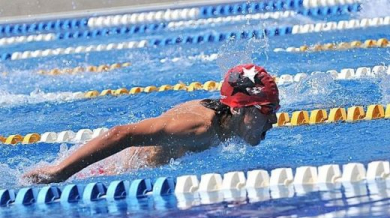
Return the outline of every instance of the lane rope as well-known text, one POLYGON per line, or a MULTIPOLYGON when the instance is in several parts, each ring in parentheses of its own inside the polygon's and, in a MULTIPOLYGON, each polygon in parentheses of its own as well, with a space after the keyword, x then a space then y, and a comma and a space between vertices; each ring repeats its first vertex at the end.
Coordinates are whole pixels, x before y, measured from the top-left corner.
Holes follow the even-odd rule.
POLYGON ((119 15, 103 16, 93 17, 89 18, 88 23, 88 28, 94 28, 109 27, 114 26, 135 24, 144 23, 161 22, 168 21, 185 20, 198 18, 200 12, 199 8, 186 8, 182 9, 175 9, 171 10, 169 9, 165 10, 145 12, 129 14, 119 15))
POLYGON ((48 33, 50 34, 43 34, 24 36, 19 36, 4 38, 0 38, 0 46, 5 46, 10 45, 23 43, 30 42, 48 41, 52 41, 56 39, 56 35, 52 33, 48 33))
MULTIPOLYGON (((270 170, 257 169, 246 172, 242 171, 236 171, 228 172, 222 175, 218 173, 210 173, 199 175, 185 175, 177 177, 160 177, 154 180, 147 178, 130 180, 120 180, 112 181, 106 186, 104 182, 93 182, 86 184, 70 184, 60 187, 54 184, 38 187, 34 186, 22 188, 18 190, 12 189, 0 189, 0 206, 9 207, 17 205, 26 206, 33 204, 47 204, 58 203, 68 207, 70 203, 91 204, 95 201, 104 200, 111 202, 126 198, 135 205, 139 204, 139 198, 150 197, 154 206, 168 203, 160 196, 175 195, 178 201, 176 205, 180 208, 187 208, 197 204, 207 204, 227 201, 247 199, 251 202, 263 201, 269 199, 287 198, 312 192, 323 191, 330 191, 341 194, 341 186, 348 197, 377 195, 384 191, 379 184, 385 182, 389 179, 390 172, 389 161, 378 160, 369 162, 366 167, 363 163, 352 162, 342 165, 332 164, 317 166, 300 166, 295 169, 289 168, 278 168, 270 170), (361 187, 363 183, 364 190, 356 188, 356 184, 361 187), (340 185, 337 189, 335 185, 340 185)), ((116 213, 117 208, 113 207, 116 213)))
POLYGON ((97 45, 83 46, 72 47, 40 50, 27 51, 21 52, 15 52, 6 56, 5 59, 16 60, 34 58, 51 56, 55 56, 67 54, 74 54, 87 53, 97 51, 97 52, 104 51, 131 49, 142 48, 147 46, 147 40, 142 40, 140 41, 134 41, 119 43, 101 44, 97 45))
MULTIPOLYGON (((328 74, 335 80, 347 80, 360 79, 381 78, 390 75, 390 68, 386 66, 381 65, 377 65, 373 67, 344 68, 339 71, 332 69, 325 72, 319 71, 315 71, 309 74, 312 76, 320 73, 324 73, 328 74)), ((275 78, 278 85, 288 84, 301 81, 310 75, 306 73, 298 73, 294 75, 284 74, 275 78)))
POLYGON ((84 67, 80 66, 73 68, 69 68, 59 69, 57 68, 49 70, 40 70, 36 73, 43 75, 48 75, 53 76, 57 75, 70 74, 76 74, 86 72, 98 72, 96 73, 102 72, 106 72, 111 71, 116 69, 125 68, 131 66, 131 63, 125 62, 127 63, 114 63, 109 65, 105 64, 97 66, 92 65, 84 67))
POLYGON ((294 53, 305 52, 310 52, 331 51, 336 51, 361 48, 359 49, 378 48, 383 48, 390 47, 390 46, 389 42, 387 38, 381 38, 377 40, 375 39, 368 39, 363 42, 358 40, 356 40, 349 42, 330 43, 322 44, 318 44, 310 46, 306 45, 303 45, 299 47, 289 47, 285 49, 283 48, 276 48, 275 47, 274 52, 290 52, 294 53))
MULTIPOLYGON (((355 106, 347 108, 338 107, 327 110, 325 109, 317 109, 310 111, 300 110, 289 113, 285 112, 277 113, 277 122, 273 127, 292 127, 306 125, 314 125, 330 123, 345 122, 349 123, 367 120, 390 119, 390 103, 385 107, 379 104, 373 104, 366 107, 360 106, 355 106)), ((0 142, 6 145, 27 144, 31 144, 40 142, 49 143, 82 143, 90 140, 108 131, 107 127, 103 127, 92 130, 90 129, 81 129, 76 133, 70 130, 64 131, 58 133, 52 132, 46 132, 42 134, 36 133, 30 133, 23 136, 19 134, 16 134, 4 137, 0 135, 0 142)))
MULTIPOLYGON (((178 83, 174 85, 169 85, 167 84, 159 86, 133 87, 129 89, 125 88, 111 89, 106 89, 102 91, 92 90, 81 92, 46 93, 41 96, 41 98, 47 98, 47 97, 64 100, 75 100, 93 98, 107 96, 134 95, 134 94, 158 92, 169 91, 184 91, 191 92, 200 90, 213 91, 219 91, 221 83, 219 82, 210 80, 204 83, 198 82, 193 82, 188 85, 182 83, 178 83)), ((329 74, 333 80, 339 80, 368 79, 382 78, 390 75, 390 67, 379 65, 371 68, 369 67, 360 67, 356 69, 348 68, 341 69, 340 72, 332 69, 325 72, 315 71, 309 74, 305 73, 297 73, 296 75, 284 74, 274 78, 278 85, 283 85, 300 82, 306 79, 309 75, 314 76, 317 74, 322 73, 329 74)), ((7 72, 2 74, 6 76, 7 72)))
POLYGON ((201 27, 205 25, 217 24, 222 23, 224 24, 229 23, 252 20, 277 19, 292 17, 297 15, 297 13, 293 11, 280 11, 276 12, 270 12, 253 14, 241 15, 230 16, 213 18, 202 19, 185 21, 175 22, 169 22, 166 27, 172 30, 186 28, 194 28, 201 27))
POLYGON ((317 32, 327 32, 337 30, 343 30, 363 28, 371 27, 386 26, 390 25, 390 16, 385 16, 387 17, 364 18, 359 20, 360 19, 343 20, 336 22, 330 22, 311 24, 298 25, 294 25, 292 28, 292 34, 303 34, 317 32))
POLYGON ((303 0, 303 6, 307 8, 332 6, 337 5, 352 4, 357 3, 361 3, 361 0, 303 0))

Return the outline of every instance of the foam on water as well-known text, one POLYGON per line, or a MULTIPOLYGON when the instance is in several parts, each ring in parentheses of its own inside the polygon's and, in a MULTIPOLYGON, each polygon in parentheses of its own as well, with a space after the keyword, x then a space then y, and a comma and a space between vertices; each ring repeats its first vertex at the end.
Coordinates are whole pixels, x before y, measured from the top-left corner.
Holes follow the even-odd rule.
POLYGON ((179 62, 180 64, 189 65, 195 65, 196 63, 203 62, 212 62, 218 59, 218 53, 206 54, 202 53, 198 55, 186 56, 181 56, 172 58, 170 57, 160 59, 160 62, 164 64, 167 63, 174 63, 179 62))
MULTIPOLYGON (((19 178, 20 180, 22 174, 20 173, 22 172, 17 169, 12 168, 7 164, 4 163, 0 164, 0 188, 7 188, 15 185, 15 181, 19 181, 19 178)), ((23 183, 22 183, 20 184, 25 184, 23 183)))
MULTIPOLYGON (((116 175, 127 173, 135 172, 140 169, 150 167, 146 161, 146 155, 145 157, 139 152, 139 148, 135 148, 135 152, 131 156, 128 149, 123 150, 111 156, 97 162, 85 168, 68 179, 67 181, 70 182, 76 179, 76 180, 85 179, 91 177, 99 176, 116 175)), ((80 149, 80 148, 86 144, 78 144, 71 146, 66 145, 68 144, 61 144, 58 154, 52 153, 44 160, 50 159, 54 159, 51 162, 43 161, 34 162, 34 160, 30 160, 27 164, 20 169, 23 172, 28 172, 34 169, 44 168, 46 166, 58 165, 60 163, 72 154, 80 149)), ((22 173, 18 173, 16 177, 20 180, 18 185, 31 185, 31 183, 28 179, 24 179, 21 177, 22 173)), ((176 167, 181 161, 172 159, 171 160, 168 165, 172 167, 176 167)), ((2 168, 0 166, 0 173, 2 172, 2 168)), ((0 184, 2 182, 0 178, 0 184)))
POLYGON ((335 99, 333 98, 334 90, 341 90, 341 88, 328 73, 318 73, 313 75, 309 76, 297 83, 293 83, 285 85, 279 86, 280 93, 281 105, 285 105, 294 107, 298 107, 304 108, 304 105, 318 107, 328 107, 334 104, 335 99))
POLYGON ((0 107, 11 107, 21 105, 31 104, 35 104, 45 102, 67 102, 82 99, 82 97, 75 95, 71 92, 62 92, 46 93, 38 89, 36 89, 28 95, 20 94, 13 94, 3 90, 0 90, 0 107))
POLYGON ((358 17, 361 18, 370 18, 388 16, 390 13, 390 0, 364 0, 360 1, 362 2, 361 10, 358 14, 358 17))
POLYGON ((382 99, 381 103, 385 104, 389 104, 390 102, 390 76, 386 76, 381 81, 380 79, 379 86, 382 97, 382 99))

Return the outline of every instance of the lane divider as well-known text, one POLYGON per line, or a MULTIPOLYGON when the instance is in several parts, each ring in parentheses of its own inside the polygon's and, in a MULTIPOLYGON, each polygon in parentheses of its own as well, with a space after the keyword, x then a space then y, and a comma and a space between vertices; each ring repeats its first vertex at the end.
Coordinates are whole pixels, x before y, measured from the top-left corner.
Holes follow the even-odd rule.
POLYGON ((294 25, 292 28, 292 34, 302 34, 318 32, 325 32, 337 30, 343 30, 363 28, 371 27, 386 26, 390 25, 390 16, 385 16, 387 17, 364 18, 359 20, 357 19, 347 20, 343 20, 336 22, 331 22, 311 24, 298 25, 294 25))
POLYGON ((207 91, 215 91, 220 90, 221 82, 208 81, 204 83, 197 82, 193 82, 188 85, 183 83, 179 83, 174 85, 148 86, 144 87, 133 87, 129 89, 125 88, 111 89, 106 89, 102 91, 92 90, 87 91, 83 92, 73 92, 49 93, 45 93, 41 96, 45 99, 49 97, 51 99, 56 98, 54 99, 66 100, 68 101, 72 99, 74 100, 85 99, 90 99, 98 97, 105 97, 110 96, 114 97, 124 95, 133 95, 137 94, 146 93, 145 94, 154 92, 175 91, 184 91, 191 92, 200 90, 207 91))
MULTIPOLYGON (((330 75, 335 80, 350 80, 354 79, 373 78, 379 78, 384 77, 390 75, 390 68, 382 65, 378 65, 371 68, 369 67, 360 67, 355 69, 351 68, 344 68, 339 71, 332 69, 325 72, 330 75)), ((301 81, 309 76, 309 74, 303 73, 298 73, 294 75, 284 74, 275 78, 278 85, 288 84, 301 81)), ((314 71, 310 75, 314 75, 320 73, 325 73, 320 71, 314 71)))
POLYGON ((295 169, 295 175, 292 168, 281 168, 273 169, 269 174, 267 170, 258 169, 246 172, 240 171, 228 172, 223 175, 216 173, 212 173, 201 175, 200 181, 196 175, 188 175, 177 177, 176 181, 175 194, 180 204, 189 205, 194 201, 200 199, 201 203, 205 204, 221 202, 228 199, 237 198, 242 200, 247 198, 251 201, 283 198, 292 197, 296 194, 304 194, 312 192, 333 190, 336 185, 343 186, 347 195, 356 196, 364 195, 361 191, 353 187, 357 184, 366 183, 373 195, 375 189, 378 192, 386 190, 378 190, 377 182, 386 181, 389 179, 390 171, 388 161, 373 161, 368 164, 367 169, 362 163, 350 163, 340 166, 335 164, 323 165, 318 167, 312 166, 302 166, 295 169))
POLYGON ((62 48, 53 49, 39 50, 19 52, 15 52, 11 54, 6 54, 6 56, 3 56, 3 60, 8 60, 6 59, 15 60, 34 58, 51 56, 55 56, 67 54, 75 54, 86 53, 94 51, 105 51, 118 50, 129 49, 142 48, 147 46, 147 40, 142 40, 140 41, 134 41, 119 43, 102 44, 98 45, 82 46, 62 48))
POLYGON ((56 133, 57 132, 46 132, 42 134, 34 133, 30 133, 23 136, 19 134, 12 135, 5 137, 0 136, 0 142, 7 145, 15 145, 19 143, 24 144, 30 144, 42 142, 45 143, 83 143, 103 134, 109 130, 105 127, 100 127, 102 128, 97 128, 92 130, 90 129, 82 129, 76 132, 76 133, 70 130, 68 130, 56 133))
POLYGON ((52 33, 50 33, 48 34, 31 35, 27 36, 19 36, 4 38, 0 38, 0 46, 3 46, 15 44, 30 42, 48 41, 52 41, 56 39, 56 35, 52 33))
MULTIPOLYGON (((221 83, 219 82, 210 80, 204 83, 198 82, 193 82, 188 85, 181 83, 170 85, 167 84, 159 86, 135 87, 130 88, 130 90, 126 88, 108 89, 102 91, 92 90, 82 92, 50 93, 46 93, 42 98, 50 96, 50 100, 57 95, 56 99, 62 99, 74 100, 92 98, 107 96, 132 95, 142 93, 147 93, 167 91, 187 91, 189 92, 201 90, 212 91, 219 91, 221 83)), ((343 69, 339 72, 335 70, 329 70, 325 73, 330 75, 335 80, 369 79, 374 78, 381 78, 390 75, 390 67, 379 65, 371 68, 367 67, 360 67, 356 69, 348 68, 343 69)), ((315 71, 310 74, 304 73, 297 73, 296 75, 284 74, 278 77, 273 77, 278 85, 284 85, 304 81, 309 75, 314 76, 319 73, 324 73, 326 72, 315 71)), ((57 74, 58 72, 55 68, 54 72, 48 72, 51 74, 57 74)), ((80 68, 76 68, 73 70, 77 71, 80 68)), ((110 67, 115 67, 118 65, 114 64, 115 65, 110 67)), ((100 68, 105 69, 104 65, 100 68)))
POLYGON ((341 166, 333 164, 318 166, 303 166, 296 168, 294 174, 292 168, 279 168, 268 171, 260 169, 252 170, 247 172, 239 171, 228 172, 223 175, 216 173, 201 174, 199 181, 197 175, 184 175, 176 178, 168 177, 160 177, 153 181, 147 178, 130 181, 126 180, 111 181, 107 186, 102 182, 93 182, 86 184, 47 185, 42 187, 25 187, 18 190, 12 189, 0 189, 0 206, 7 207, 17 205, 26 206, 34 204, 48 204, 57 203, 65 205, 72 203, 90 204, 102 200, 113 201, 127 198, 137 203, 139 198, 150 196, 154 204, 162 200, 161 196, 175 195, 178 200, 178 205, 191 205, 191 201, 199 201, 203 204, 215 203, 238 198, 253 200, 261 198, 270 199, 276 199, 286 197, 293 197, 295 193, 302 194, 318 191, 332 191, 337 184, 343 186, 346 194, 354 196, 362 195, 361 190, 356 190, 355 185, 366 184, 372 195, 379 191, 385 191, 376 184, 388 180, 390 173, 389 161, 378 161, 368 163, 367 168, 361 163, 348 163, 341 166))
MULTIPOLYGON (((57 99, 62 99, 75 100, 108 96, 131 95, 142 93, 147 93, 167 91, 187 91, 189 92, 201 90, 212 91, 219 91, 221 83, 219 82, 210 80, 204 83, 198 82, 193 82, 188 85, 181 83, 170 85, 167 84, 159 86, 135 87, 130 88, 130 90, 126 88, 108 89, 102 91, 92 90, 82 92, 50 93, 46 93, 42 98, 50 97, 51 100, 55 95, 57 99)), ((341 69, 340 73, 335 70, 329 70, 325 73, 330 75, 335 80, 369 79, 372 78, 381 78, 390 75, 390 68, 380 65, 371 68, 367 67, 360 67, 356 69, 349 68, 341 69)), ((278 77, 273 77, 278 85, 284 85, 304 81, 309 75, 313 76, 316 74, 326 72, 315 71, 310 74, 304 73, 297 73, 296 75, 284 74, 278 77)), ((208 58, 214 58, 213 54, 208 58)), ((79 70, 75 67, 75 71, 79 70)), ((53 74, 59 73, 57 71, 53 74)))
POLYGON ((390 104, 386 105, 386 110, 383 105, 376 104, 372 105, 368 105, 366 111, 363 106, 355 106, 347 108, 333 108, 329 110, 323 109, 319 109, 313 110, 309 112, 304 110, 291 112, 291 116, 288 112, 277 113, 278 120, 275 126, 279 127, 286 126, 292 126, 311 125, 327 123, 344 122, 355 122, 363 120, 388 119, 390 118, 390 104))
POLYGON ((390 45, 388 39, 384 38, 377 39, 379 40, 371 39, 365 40, 364 42, 356 40, 355 41, 347 42, 334 43, 318 44, 310 46, 306 45, 303 45, 299 47, 289 47, 285 49, 281 48, 276 48, 275 47, 274 52, 296 52, 294 53, 303 52, 308 52, 329 51, 343 50, 359 48, 381 48, 390 47, 390 45))
MULTIPOLYGON (((287 112, 277 113, 277 122, 273 127, 285 127, 292 126, 290 127, 305 125, 311 125, 340 122, 355 122, 365 120, 390 119, 390 104, 388 104, 386 108, 378 104, 367 106, 366 111, 363 106, 355 106, 347 108, 333 108, 329 110, 323 109, 317 109, 310 111, 301 110, 292 112, 291 115, 287 112)), ((46 132, 42 134, 35 133, 31 133, 24 136, 17 134, 4 137, 0 136, 0 140, 3 144, 10 145, 14 145, 19 143, 24 144, 31 144, 40 142, 47 143, 82 143, 90 140, 109 130, 104 127, 93 130, 87 129, 80 130, 76 133, 69 130, 58 133, 52 132, 46 132)))
POLYGON ((253 14, 241 15, 230 16, 213 18, 202 19, 185 21, 175 22, 170 22, 167 24, 167 28, 171 29, 186 28, 195 28, 200 26, 213 24, 224 23, 222 24, 244 21, 252 20, 275 19, 280 19, 295 16, 297 13, 293 11, 280 11, 276 12, 270 12, 253 14))
POLYGON ((37 35, 22 36, 18 36, 0 39, 0 46, 18 44, 31 42, 46 41, 64 40, 73 39, 85 39, 101 37, 106 37, 118 35, 128 35, 140 33, 142 34, 146 32, 155 32, 165 28, 167 24, 162 23, 158 24, 140 25, 128 27, 120 27, 106 28, 90 30, 72 31, 74 32, 66 31, 62 31, 58 33, 41 34, 37 35))
POLYGON ((77 66, 79 67, 71 68, 59 69, 57 68, 49 70, 40 70, 39 69, 38 74, 45 75, 49 75, 53 76, 54 75, 71 74, 75 74, 85 72, 105 72, 121 68, 123 68, 131 66, 131 63, 125 62, 127 63, 116 63, 109 65, 105 64, 97 66, 92 65, 85 67, 77 66))
POLYGON ((245 3, 230 4, 211 6, 207 6, 201 7, 200 12, 200 16, 208 18, 211 17, 217 17, 230 15, 245 14, 263 12, 268 11, 270 12, 275 11, 294 10, 303 15, 308 16, 315 16, 322 15, 320 16, 343 14, 347 14, 352 12, 356 12, 360 10, 360 4, 348 1, 343 3, 343 5, 333 5, 329 7, 323 7, 319 5, 316 7, 310 8, 306 8, 303 4, 303 0, 268 0, 270 1, 265 1, 245 3))
POLYGON ((20 35, 26 35, 39 33, 52 31, 61 32, 61 31, 74 30, 86 29, 87 27, 88 18, 83 18, 79 19, 74 18, 70 19, 66 19, 46 21, 34 22, 30 23, 16 24, 0 24, 0 37, 20 35))
POLYGON ((185 8, 183 9, 175 9, 171 10, 171 9, 156 11, 145 12, 129 14, 108 16, 103 16, 93 17, 89 18, 88 23, 88 27, 93 28, 109 27, 114 26, 145 23, 159 22, 170 21, 183 20, 194 19, 199 17, 199 8, 185 8))
POLYGON ((307 8, 317 7, 321 7, 339 5, 350 4, 357 3, 361 3, 361 1, 359 0, 303 0, 303 6, 307 8))

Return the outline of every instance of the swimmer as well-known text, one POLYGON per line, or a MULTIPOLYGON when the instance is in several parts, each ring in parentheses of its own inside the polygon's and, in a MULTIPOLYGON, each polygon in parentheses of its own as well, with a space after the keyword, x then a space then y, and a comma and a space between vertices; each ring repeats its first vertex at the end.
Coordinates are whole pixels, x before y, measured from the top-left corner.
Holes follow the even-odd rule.
POLYGON ((32 171, 23 176, 33 183, 54 183, 64 181, 79 171, 92 164, 126 149, 126 153, 131 159, 134 155, 145 157, 148 166, 157 166, 169 163, 170 159, 182 157, 187 152, 200 152, 227 140, 233 137, 239 137, 252 146, 258 145, 265 137, 267 131, 271 129, 273 124, 277 122, 276 113, 279 108, 279 94, 277 86, 272 77, 261 67, 251 64, 235 66, 227 72, 222 83, 220 99, 209 99, 189 101, 178 105, 157 117, 146 119, 137 123, 113 127, 109 131, 85 144, 57 165, 40 168, 32 171))

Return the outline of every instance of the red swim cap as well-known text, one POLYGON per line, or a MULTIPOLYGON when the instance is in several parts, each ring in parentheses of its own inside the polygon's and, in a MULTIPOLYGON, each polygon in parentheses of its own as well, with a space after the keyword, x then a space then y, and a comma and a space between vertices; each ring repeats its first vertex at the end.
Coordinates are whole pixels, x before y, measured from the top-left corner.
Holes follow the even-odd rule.
POLYGON ((277 86, 272 76, 267 73, 262 67, 257 66, 253 64, 245 64, 243 65, 239 65, 231 69, 226 73, 221 89, 221 96, 222 94, 221 102, 233 108, 240 107, 259 105, 266 105, 273 106, 275 112, 279 107, 279 94, 277 86))

